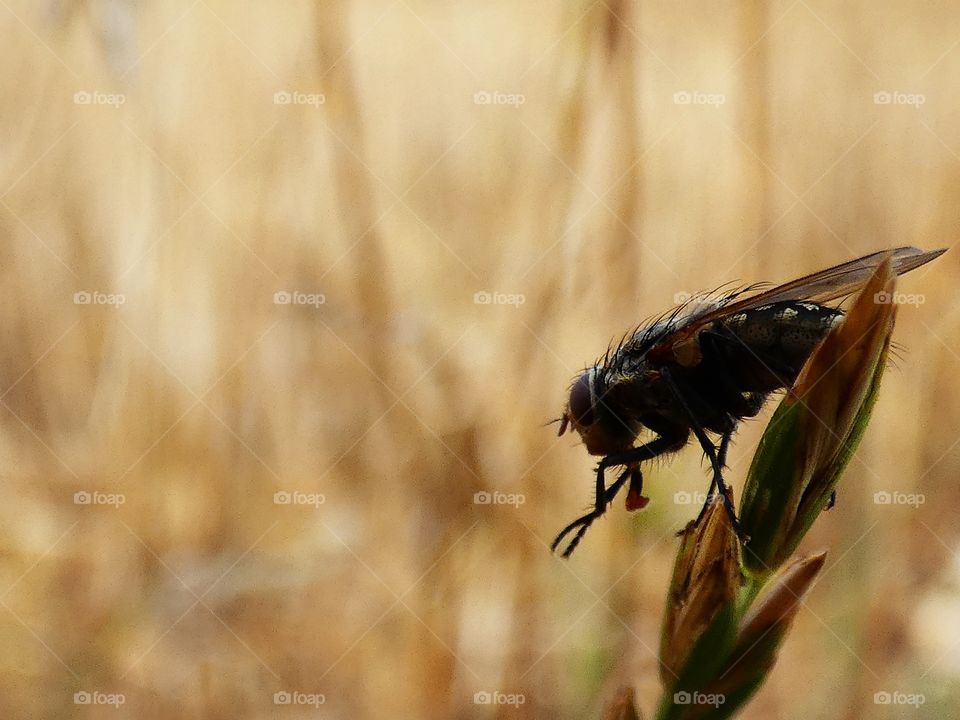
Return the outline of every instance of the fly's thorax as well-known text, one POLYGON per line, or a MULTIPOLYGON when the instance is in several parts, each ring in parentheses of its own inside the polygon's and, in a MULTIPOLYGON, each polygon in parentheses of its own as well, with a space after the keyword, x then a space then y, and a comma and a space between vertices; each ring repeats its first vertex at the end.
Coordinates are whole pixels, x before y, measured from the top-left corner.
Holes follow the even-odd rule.
MULTIPOLYGON (((658 434, 676 437, 684 436, 689 430, 689 420, 686 410, 678 403, 676 392, 668 378, 668 370, 688 379, 690 371, 674 357, 666 343, 662 343, 651 350, 667 347, 666 352, 659 356, 652 352, 644 352, 632 357, 618 358, 618 363, 605 375, 610 386, 609 395, 617 397, 617 405, 622 408, 624 414, 630 417, 637 436, 645 428, 658 434)), ((690 359, 691 364, 695 367, 701 367, 703 358, 695 335, 686 342, 692 343, 689 352, 697 357, 690 359)))
POLYGON ((605 373, 604 378, 608 389, 607 394, 615 398, 618 405, 624 408, 625 412, 635 416, 646 415, 672 402, 673 396, 664 378, 659 364, 651 360, 647 354, 628 362, 622 363, 616 368, 605 373))

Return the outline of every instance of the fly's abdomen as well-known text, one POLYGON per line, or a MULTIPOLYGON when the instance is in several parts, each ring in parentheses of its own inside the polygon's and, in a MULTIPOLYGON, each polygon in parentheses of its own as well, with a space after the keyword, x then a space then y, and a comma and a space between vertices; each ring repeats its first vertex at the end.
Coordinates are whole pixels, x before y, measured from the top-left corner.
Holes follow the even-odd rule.
POLYGON ((807 302, 787 302, 763 306, 734 314, 715 323, 713 327, 699 335, 704 362, 720 365, 735 378, 737 386, 744 391, 770 391, 790 385, 813 350, 843 315, 841 310, 807 302))

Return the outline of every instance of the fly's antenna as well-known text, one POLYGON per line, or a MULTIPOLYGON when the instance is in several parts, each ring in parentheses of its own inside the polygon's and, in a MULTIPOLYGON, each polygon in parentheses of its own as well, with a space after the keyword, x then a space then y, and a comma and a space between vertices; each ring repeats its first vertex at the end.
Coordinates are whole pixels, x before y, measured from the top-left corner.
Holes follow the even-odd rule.
POLYGON ((569 423, 569 417, 566 413, 559 418, 554 419, 543 424, 544 427, 557 423, 561 424, 560 425, 557 435, 559 437, 563 435, 566 431, 568 427, 569 423))

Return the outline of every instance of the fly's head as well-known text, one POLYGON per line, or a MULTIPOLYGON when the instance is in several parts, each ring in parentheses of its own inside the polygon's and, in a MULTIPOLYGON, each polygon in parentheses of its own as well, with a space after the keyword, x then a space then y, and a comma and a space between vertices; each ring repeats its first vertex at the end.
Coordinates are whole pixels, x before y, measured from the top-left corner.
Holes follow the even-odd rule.
POLYGON ((590 455, 606 455, 630 449, 640 430, 640 424, 620 401, 620 383, 609 383, 600 366, 594 366, 581 374, 572 384, 567 404, 562 415, 559 435, 563 434, 570 425, 580 435, 590 455))

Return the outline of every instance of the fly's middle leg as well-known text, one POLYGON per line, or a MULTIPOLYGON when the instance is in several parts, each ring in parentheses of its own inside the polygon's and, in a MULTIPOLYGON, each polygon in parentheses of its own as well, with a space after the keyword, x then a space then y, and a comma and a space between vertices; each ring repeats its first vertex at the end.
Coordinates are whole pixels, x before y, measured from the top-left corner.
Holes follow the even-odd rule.
MULTIPOLYGON (((724 434, 721 439, 717 452, 717 460, 721 470, 726 467, 726 458, 730 442, 732 435, 732 431, 724 434)), ((709 506, 712 502, 716 494, 717 482, 717 476, 715 475, 711 478, 711 483, 705 501, 700 512, 695 522, 698 524, 706 512, 709 506)))
MULTIPOLYGON (((695 392, 682 385, 667 369, 661 371, 672 392, 678 405, 685 415, 704 452, 710 460, 713 473, 711 484, 711 495, 715 487, 719 491, 732 526, 743 543, 748 540, 741 529, 731 497, 722 475, 722 464, 719 459, 717 449, 707 435, 702 425, 691 408, 688 396, 696 402, 697 397, 695 392)), ((727 442, 721 441, 721 446, 729 443, 728 437, 732 432, 732 427, 723 434, 727 442)), ((726 453, 724 446, 724 458, 726 453)))

